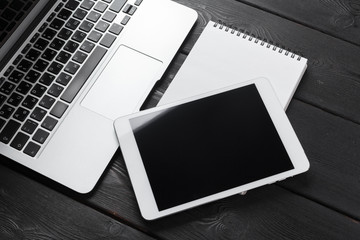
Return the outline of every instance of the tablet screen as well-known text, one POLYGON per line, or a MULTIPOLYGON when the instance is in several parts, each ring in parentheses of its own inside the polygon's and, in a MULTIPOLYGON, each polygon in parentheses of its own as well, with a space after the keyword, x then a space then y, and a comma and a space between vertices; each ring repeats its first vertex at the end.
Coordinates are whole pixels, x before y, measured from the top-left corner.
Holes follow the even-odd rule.
POLYGON ((130 119, 130 124, 133 131, 157 206, 160 211, 233 188, 289 170, 293 169, 294 167, 279 136, 255 85, 255 83, 244 87, 235 89, 183 104, 130 119))

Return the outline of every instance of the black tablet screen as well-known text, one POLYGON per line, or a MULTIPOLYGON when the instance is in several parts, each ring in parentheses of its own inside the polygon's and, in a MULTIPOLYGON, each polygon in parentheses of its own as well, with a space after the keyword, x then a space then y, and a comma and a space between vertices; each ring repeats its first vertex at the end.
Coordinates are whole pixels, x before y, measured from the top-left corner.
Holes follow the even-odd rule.
POLYGON ((130 121, 155 198, 159 210, 167 209, 194 200, 248 183, 279 173, 292 169, 293 166, 258 92, 256 86, 252 84, 247 86, 222 93, 167 109, 131 119, 130 121))

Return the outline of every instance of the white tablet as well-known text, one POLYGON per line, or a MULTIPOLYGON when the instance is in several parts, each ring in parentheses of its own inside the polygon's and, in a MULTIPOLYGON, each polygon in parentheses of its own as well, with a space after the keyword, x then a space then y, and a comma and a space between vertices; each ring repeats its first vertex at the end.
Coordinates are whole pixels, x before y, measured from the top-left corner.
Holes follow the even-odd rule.
POLYGON ((269 82, 263 78, 259 78, 246 83, 242 83, 177 102, 143 111, 115 120, 115 127, 121 149, 142 215, 147 220, 155 219, 267 184, 273 183, 308 170, 309 162, 293 129, 269 82))

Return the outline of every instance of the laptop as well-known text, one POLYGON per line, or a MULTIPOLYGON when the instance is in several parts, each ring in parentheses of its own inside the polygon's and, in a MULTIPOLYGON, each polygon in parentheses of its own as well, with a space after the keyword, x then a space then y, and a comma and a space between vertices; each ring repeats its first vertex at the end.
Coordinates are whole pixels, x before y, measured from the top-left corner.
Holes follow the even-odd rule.
POLYGON ((0 128, 0 148, 1 154, 63 185, 80 193, 86 193, 92 190, 118 147, 118 142, 114 131, 113 122, 116 118, 138 111, 156 82, 160 79, 169 64, 197 19, 197 13, 193 10, 168 0, 25 0, 1 1, 0 6, 0 128))

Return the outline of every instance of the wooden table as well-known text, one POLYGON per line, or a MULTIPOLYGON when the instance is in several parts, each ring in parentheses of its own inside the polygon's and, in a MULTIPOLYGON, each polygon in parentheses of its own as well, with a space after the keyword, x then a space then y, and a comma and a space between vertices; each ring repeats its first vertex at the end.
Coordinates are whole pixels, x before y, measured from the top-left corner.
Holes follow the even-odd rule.
POLYGON ((120 151, 116 153, 95 189, 87 195, 80 195, 53 182, 2 157, 0 167, 0 239, 182 239, 360 239, 360 55, 360 0, 305 0, 299 1, 279 0, 176 0, 198 11, 199 17, 192 31, 145 107, 154 106, 173 78, 201 32, 209 20, 220 20, 247 30, 252 33, 295 50, 308 59, 308 68, 288 109, 287 113, 310 161, 311 167, 308 172, 278 184, 270 185, 250 191, 246 196, 234 196, 165 218, 150 222, 145 221, 141 217, 120 151))

